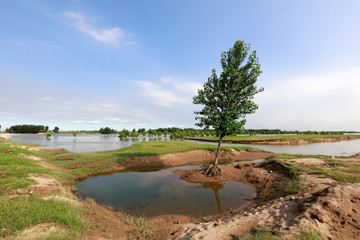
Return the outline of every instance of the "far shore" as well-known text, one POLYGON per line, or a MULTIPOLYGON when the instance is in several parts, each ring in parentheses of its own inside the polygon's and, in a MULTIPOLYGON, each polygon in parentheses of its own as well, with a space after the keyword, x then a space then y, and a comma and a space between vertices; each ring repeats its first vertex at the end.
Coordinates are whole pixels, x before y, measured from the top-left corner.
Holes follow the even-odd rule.
MULTIPOLYGON (((338 135, 334 136, 330 135, 288 135, 290 136, 282 135, 277 136, 245 136, 225 137, 222 141, 223 143, 242 144, 247 144, 270 145, 302 145, 311 143, 332 142, 344 141, 351 140, 360 139, 360 135, 338 135)), ((214 137, 186 137, 185 139, 198 141, 213 142, 218 142, 218 138, 214 137)))

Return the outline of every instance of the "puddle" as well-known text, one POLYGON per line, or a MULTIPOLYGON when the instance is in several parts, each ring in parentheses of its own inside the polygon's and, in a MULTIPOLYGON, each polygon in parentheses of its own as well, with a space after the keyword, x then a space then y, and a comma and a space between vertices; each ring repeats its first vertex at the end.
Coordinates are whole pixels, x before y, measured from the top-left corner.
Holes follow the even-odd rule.
POLYGON ((144 172, 123 172, 110 175, 90 177, 83 181, 76 184, 78 196, 81 199, 88 197, 95 199, 97 203, 113 207, 116 210, 125 211, 133 215, 151 217, 161 215, 169 215, 173 214, 186 215, 197 217, 218 214, 233 209, 233 210, 244 207, 252 201, 256 196, 256 190, 253 186, 243 183, 232 181, 221 183, 189 183, 180 179, 178 175, 172 173, 172 171, 182 169, 200 167, 198 166, 183 166, 156 171, 144 172))

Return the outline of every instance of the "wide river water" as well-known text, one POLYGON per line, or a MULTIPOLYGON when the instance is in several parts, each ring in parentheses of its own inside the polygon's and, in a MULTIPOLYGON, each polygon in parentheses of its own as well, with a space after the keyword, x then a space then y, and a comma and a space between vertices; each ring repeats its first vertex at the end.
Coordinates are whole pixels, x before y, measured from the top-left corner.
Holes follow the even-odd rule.
MULTIPOLYGON (((149 138, 140 137, 135 139, 129 139, 121 140, 115 135, 87 134, 79 134, 75 137, 70 134, 57 134, 53 135, 49 138, 42 134, 15 134, 11 136, 11 140, 27 143, 36 144, 44 148, 65 148, 71 152, 82 153, 87 153, 91 152, 112 150, 126 147, 138 142, 145 141, 149 141, 149 138)), ((360 152, 360 139, 355 140, 325 143, 315 143, 303 145, 285 146, 262 145, 248 144, 224 144, 222 145, 241 146, 248 146, 265 150, 277 153, 300 154, 339 156, 350 156, 360 152)), ((166 138, 162 137, 160 138, 151 138, 152 141, 166 140, 170 141, 169 137, 166 138)), ((217 143, 204 142, 200 143, 216 144, 217 143)))

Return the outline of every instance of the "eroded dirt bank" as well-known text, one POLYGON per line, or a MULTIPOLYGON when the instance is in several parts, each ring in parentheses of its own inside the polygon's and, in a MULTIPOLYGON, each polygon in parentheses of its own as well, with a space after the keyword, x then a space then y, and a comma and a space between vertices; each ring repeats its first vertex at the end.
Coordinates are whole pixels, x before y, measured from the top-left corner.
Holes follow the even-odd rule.
MULTIPOLYGON (((279 197, 242 212, 228 218, 207 223, 195 223, 183 225, 180 232, 176 235, 175 239, 232 239, 230 235, 242 236, 254 228, 266 228, 275 232, 277 237, 281 239, 311 239, 309 238, 299 238, 300 230, 305 229, 308 231, 316 231, 319 235, 321 239, 360 239, 360 183, 350 183, 331 186, 338 183, 333 179, 320 174, 316 174, 308 175, 304 174, 300 176, 303 180, 303 186, 300 192, 283 197, 279 197)), ((320 167, 324 169, 336 168, 336 166, 329 164, 329 160, 314 158, 299 158, 286 161, 299 166, 308 167, 320 167)), ((357 162, 360 160, 357 154, 353 157, 341 160, 347 162, 357 162)), ((182 172, 184 178, 186 178, 186 173, 182 172)))
MULTIPOLYGON (((215 150, 201 149, 193 150, 181 152, 161 154, 160 155, 140 156, 132 156, 120 164, 124 167, 127 168, 152 167, 168 167, 188 165, 195 164, 204 164, 212 162, 214 159, 215 154, 215 150)), ((221 149, 220 158, 220 162, 229 162, 245 160, 250 160, 267 158, 276 154, 273 153, 262 151, 238 150, 236 149, 221 149)))
POLYGON ((257 189, 257 198, 249 205, 244 209, 248 209, 270 200, 284 196, 284 189, 292 179, 292 176, 286 168, 280 164, 276 163, 263 164, 259 163, 240 163, 238 164, 222 166, 222 175, 215 177, 207 177, 206 175, 202 174, 200 169, 177 170, 173 172, 180 175, 183 180, 194 183, 208 183, 215 182, 236 181, 251 184, 257 189))
MULTIPOLYGON (((223 140, 222 142, 226 143, 241 144, 249 144, 270 145, 302 145, 311 143, 330 142, 336 142, 340 141, 349 140, 359 139, 360 137, 360 136, 345 136, 343 137, 339 137, 321 138, 303 139, 279 139, 257 140, 250 140, 252 141, 244 140, 223 140)), ((214 142, 218 142, 218 140, 201 139, 197 138, 188 138, 186 139, 200 141, 214 142)))

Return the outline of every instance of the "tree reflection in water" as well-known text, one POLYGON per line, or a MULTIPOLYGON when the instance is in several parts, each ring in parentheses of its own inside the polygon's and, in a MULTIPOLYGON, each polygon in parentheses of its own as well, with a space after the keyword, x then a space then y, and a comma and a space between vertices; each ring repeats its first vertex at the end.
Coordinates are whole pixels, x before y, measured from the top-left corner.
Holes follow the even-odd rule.
POLYGON ((201 183, 201 185, 205 188, 212 189, 214 192, 218 208, 220 214, 222 213, 221 202, 220 203, 219 190, 221 190, 225 185, 225 183, 219 182, 211 182, 207 183, 201 183))

